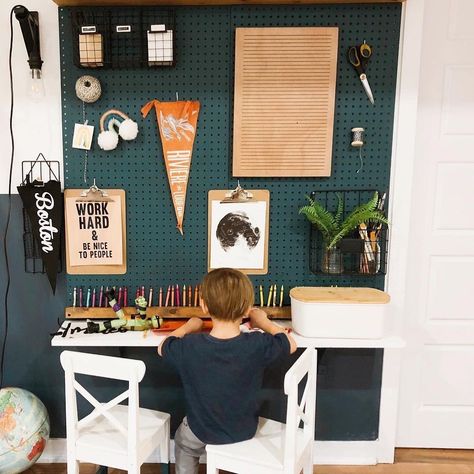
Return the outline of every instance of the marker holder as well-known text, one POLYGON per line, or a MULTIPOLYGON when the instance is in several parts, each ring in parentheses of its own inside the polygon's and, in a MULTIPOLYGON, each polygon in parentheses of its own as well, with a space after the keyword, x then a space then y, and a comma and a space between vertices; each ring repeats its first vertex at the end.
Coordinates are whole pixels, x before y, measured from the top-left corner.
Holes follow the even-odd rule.
MULTIPOLYGON (((200 307, 161 307, 153 306, 146 309, 147 318, 155 315, 163 317, 165 319, 188 319, 192 317, 198 317, 209 320, 210 316, 203 313, 200 307)), ((65 307, 65 319, 115 319, 117 316, 111 307, 65 307)), ((266 312, 270 319, 291 319, 290 306, 284 306, 282 307, 263 307, 262 309, 266 312)), ((126 316, 130 316, 139 313, 135 307, 124 307, 123 310, 126 316)))

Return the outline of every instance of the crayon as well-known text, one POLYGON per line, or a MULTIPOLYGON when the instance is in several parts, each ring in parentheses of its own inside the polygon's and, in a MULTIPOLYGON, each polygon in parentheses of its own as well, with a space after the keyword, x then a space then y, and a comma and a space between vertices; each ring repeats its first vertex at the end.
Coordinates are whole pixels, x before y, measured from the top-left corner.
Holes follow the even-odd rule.
POLYGON ((160 287, 159 294, 159 307, 162 307, 163 299, 163 291, 162 287, 160 287))
POLYGON ((260 306, 262 307, 264 306, 264 302, 263 289, 262 285, 259 286, 260 302, 260 306))
POLYGON ((103 286, 100 287, 99 295, 99 299, 98 306, 101 307, 102 307, 103 303, 102 304, 103 294, 103 286))
POLYGON ((198 303, 199 289, 199 285, 196 285, 194 291, 194 305, 196 308, 199 304, 198 303))
POLYGON ((83 307, 83 290, 82 285, 79 289, 79 306, 82 307, 83 307))
POLYGON ((276 298, 277 290, 277 286, 278 285, 274 284, 273 295, 273 307, 277 306, 276 305, 276 298))
POLYGON ((176 284, 176 306, 180 306, 180 291, 179 286, 180 285, 176 284))
POLYGON ((89 307, 90 305, 90 301, 91 291, 90 287, 88 287, 87 292, 86 303, 86 307, 89 307))
POLYGON ((191 307, 192 305, 192 287, 190 284, 188 287, 188 306, 191 307))
POLYGON ((73 290, 73 307, 76 307, 77 291, 76 287, 74 287, 73 290))
POLYGON ((126 287, 124 287, 123 296, 123 306, 126 307, 128 306, 128 288, 126 287))
POLYGON ((167 292, 166 296, 165 307, 168 307, 169 306, 170 292, 170 285, 168 285, 167 292))
POLYGON ((117 302, 119 306, 123 307, 123 303, 122 299, 123 293, 122 287, 119 287, 118 296, 117 302))
POLYGON ((183 287, 183 291, 182 306, 184 306, 185 308, 186 304, 186 296, 187 298, 186 289, 186 285, 185 283, 183 287))
POLYGON ((174 285, 171 285, 171 305, 172 307, 175 306, 175 289, 174 285))
POLYGON ((153 288, 151 287, 149 291, 148 306, 149 307, 151 307, 153 302, 153 288))
POLYGON ((92 307, 95 307, 96 305, 96 289, 94 286, 92 296, 92 307))
POLYGON ((284 292, 284 287, 285 286, 281 285, 280 294, 280 299, 279 306, 281 307, 283 306, 284 292))
POLYGON ((271 307, 270 306, 272 299, 273 285, 271 285, 269 289, 269 292, 267 302, 267 307, 271 307))

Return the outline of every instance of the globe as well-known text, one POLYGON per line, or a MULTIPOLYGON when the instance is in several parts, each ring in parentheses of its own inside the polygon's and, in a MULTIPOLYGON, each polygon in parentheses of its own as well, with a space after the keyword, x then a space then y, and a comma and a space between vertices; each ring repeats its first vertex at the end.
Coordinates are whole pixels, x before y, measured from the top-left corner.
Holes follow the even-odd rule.
POLYGON ((48 414, 44 405, 35 395, 24 389, 7 387, 0 390, 0 472, 7 474, 16 474, 24 471, 36 462, 41 455, 48 439, 50 430, 48 414))

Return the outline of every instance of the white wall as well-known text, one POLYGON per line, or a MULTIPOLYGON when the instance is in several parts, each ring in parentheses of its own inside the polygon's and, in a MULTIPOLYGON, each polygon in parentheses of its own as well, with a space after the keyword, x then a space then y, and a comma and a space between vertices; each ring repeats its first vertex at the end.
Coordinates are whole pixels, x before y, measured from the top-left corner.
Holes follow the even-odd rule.
MULTIPOLYGON (((58 9, 53 0, 26 0, 22 4, 30 10, 39 12, 41 52, 44 63, 42 69, 45 88, 45 96, 41 102, 35 103, 26 94, 29 69, 26 50, 18 21, 14 18, 13 22, 14 39, 12 60, 13 68, 15 108, 13 121, 15 140, 15 158, 12 185, 12 189, 16 194, 16 187, 21 181, 21 161, 35 159, 39 152, 43 153, 47 159, 62 161, 62 143, 59 44, 58 9)), ((10 96, 8 60, 10 36, 10 10, 18 1, 2 0, 0 4, 0 81, 0 142, 1 146, 0 163, 0 194, 8 194, 8 173, 11 149, 9 128, 10 96)))

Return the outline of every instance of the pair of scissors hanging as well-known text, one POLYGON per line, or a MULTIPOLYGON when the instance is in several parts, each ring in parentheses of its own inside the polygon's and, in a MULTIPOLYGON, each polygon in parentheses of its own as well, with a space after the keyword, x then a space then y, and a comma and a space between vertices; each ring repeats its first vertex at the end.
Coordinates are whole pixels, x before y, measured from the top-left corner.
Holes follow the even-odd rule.
POLYGON ((355 69, 359 75, 360 80, 371 103, 374 104, 374 99, 372 91, 368 81, 366 73, 368 62, 372 54, 372 48, 365 42, 359 46, 354 46, 349 48, 348 55, 348 59, 351 64, 355 69))

